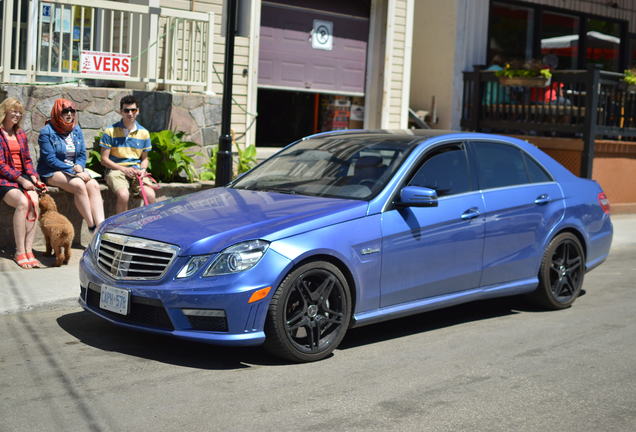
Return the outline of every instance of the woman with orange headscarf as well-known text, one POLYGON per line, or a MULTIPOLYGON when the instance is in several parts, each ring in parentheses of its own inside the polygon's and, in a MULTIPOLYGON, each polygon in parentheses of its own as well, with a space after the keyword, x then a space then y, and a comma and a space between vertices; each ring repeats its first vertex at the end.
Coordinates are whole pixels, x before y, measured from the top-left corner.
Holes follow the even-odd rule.
POLYGON ((38 162, 37 171, 47 185, 58 187, 73 194, 75 206, 87 224, 89 231, 93 232, 98 225, 104 220, 103 202, 99 185, 85 170, 86 158, 86 148, 82 131, 77 122, 77 110, 73 102, 60 98, 55 101, 51 113, 50 119, 41 130, 39 135, 40 157, 38 162))

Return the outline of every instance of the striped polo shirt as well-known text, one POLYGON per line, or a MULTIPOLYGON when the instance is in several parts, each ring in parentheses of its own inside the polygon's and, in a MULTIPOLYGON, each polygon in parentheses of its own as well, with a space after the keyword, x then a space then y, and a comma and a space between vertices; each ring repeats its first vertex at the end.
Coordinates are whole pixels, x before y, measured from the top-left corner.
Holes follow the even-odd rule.
POLYGON ((110 149, 110 159, 117 164, 124 166, 140 167, 140 158, 143 152, 151 151, 151 146, 150 135, 147 129, 146 129, 136 122, 134 128, 129 131, 124 127, 123 120, 114 124, 110 127, 104 129, 100 142, 100 147, 110 149))

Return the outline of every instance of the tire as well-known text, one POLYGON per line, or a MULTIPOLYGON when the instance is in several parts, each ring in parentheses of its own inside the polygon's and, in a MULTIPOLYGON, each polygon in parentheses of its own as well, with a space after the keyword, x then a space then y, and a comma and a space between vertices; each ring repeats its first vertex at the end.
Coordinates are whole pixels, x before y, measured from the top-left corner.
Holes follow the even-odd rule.
POLYGON ((273 355, 296 362, 309 362, 323 359, 332 353, 342 340, 347 330, 351 315, 351 297, 348 284, 342 272, 335 266, 327 262, 315 261, 303 265, 290 272, 280 284, 270 303, 265 328, 266 338, 264 346, 273 355))
POLYGON ((583 249, 580 242, 576 236, 570 233, 563 233, 558 235, 549 243, 543 257, 539 274, 539 285, 533 296, 535 301, 540 305, 549 309, 556 310, 570 307, 580 294, 585 272, 585 259, 583 249))

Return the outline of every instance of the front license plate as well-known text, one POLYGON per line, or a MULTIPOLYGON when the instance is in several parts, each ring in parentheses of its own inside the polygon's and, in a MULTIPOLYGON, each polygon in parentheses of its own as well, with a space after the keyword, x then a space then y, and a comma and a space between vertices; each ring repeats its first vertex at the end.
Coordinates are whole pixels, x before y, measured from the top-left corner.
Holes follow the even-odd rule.
POLYGON ((102 309, 117 313, 123 315, 127 315, 129 312, 129 301, 130 293, 128 290, 105 285, 101 286, 100 302, 99 306, 102 309))

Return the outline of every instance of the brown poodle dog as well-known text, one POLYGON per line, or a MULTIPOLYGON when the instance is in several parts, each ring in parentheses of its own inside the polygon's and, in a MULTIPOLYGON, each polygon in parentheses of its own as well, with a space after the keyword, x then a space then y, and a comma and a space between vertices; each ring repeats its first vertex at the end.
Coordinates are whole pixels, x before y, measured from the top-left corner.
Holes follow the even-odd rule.
POLYGON ((46 255, 50 255, 52 250, 56 258, 55 266, 60 266, 63 264, 68 264, 71 254, 71 246, 74 235, 74 228, 68 218, 58 212, 56 204, 52 197, 47 194, 40 196, 39 205, 41 212, 39 220, 41 229, 45 237, 46 243, 46 255))

